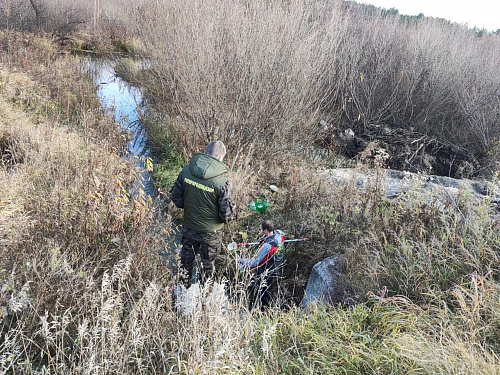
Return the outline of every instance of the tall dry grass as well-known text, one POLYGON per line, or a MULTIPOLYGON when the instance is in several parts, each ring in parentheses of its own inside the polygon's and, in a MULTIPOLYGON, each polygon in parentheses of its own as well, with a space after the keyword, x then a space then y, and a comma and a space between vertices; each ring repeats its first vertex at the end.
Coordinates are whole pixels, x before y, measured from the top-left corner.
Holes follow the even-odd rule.
POLYGON ((179 146, 188 156, 211 139, 221 139, 229 145, 238 166, 241 154, 286 160, 285 155, 301 155, 317 141, 350 127, 358 131, 370 124, 410 127, 471 151, 485 163, 485 173, 494 171, 492 156, 486 152, 496 150, 495 140, 498 136, 498 38, 495 34, 481 36, 461 25, 430 18, 402 18, 399 14, 343 1, 236 2, 214 0, 210 2, 138 4, 126 13, 128 27, 146 43, 151 59, 151 70, 142 79, 153 99, 172 119, 163 126, 177 128, 179 146))
POLYGON ((17 35, 9 41, 12 52, 25 50, 23 55, 2 56, 0 63, 0 148, 1 154, 0 181, 0 298, 2 343, 0 353, 2 371, 20 371, 35 372, 43 368, 60 373, 67 373, 68 367, 64 362, 73 363, 71 352, 76 340, 76 327, 95 307, 89 306, 96 283, 100 283, 114 263, 132 265, 135 273, 142 263, 153 265, 143 273, 153 272, 154 267, 160 267, 154 254, 145 250, 162 247, 161 228, 153 229, 153 212, 142 196, 130 196, 127 186, 137 177, 132 161, 120 157, 125 142, 118 125, 106 116, 95 95, 95 89, 89 78, 82 75, 82 60, 65 55, 58 58, 49 41, 39 43, 41 38, 17 35))

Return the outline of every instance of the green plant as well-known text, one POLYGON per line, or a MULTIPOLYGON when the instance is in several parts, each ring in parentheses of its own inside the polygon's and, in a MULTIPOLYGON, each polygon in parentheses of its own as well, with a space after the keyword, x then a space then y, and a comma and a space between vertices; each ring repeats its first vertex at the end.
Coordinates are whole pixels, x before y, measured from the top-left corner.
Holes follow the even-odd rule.
POLYGON ((160 163, 156 163, 153 170, 153 175, 158 186, 159 187, 165 189, 170 189, 173 185, 176 179, 182 168, 186 163, 183 155, 174 151, 170 151, 169 155, 164 157, 160 163))

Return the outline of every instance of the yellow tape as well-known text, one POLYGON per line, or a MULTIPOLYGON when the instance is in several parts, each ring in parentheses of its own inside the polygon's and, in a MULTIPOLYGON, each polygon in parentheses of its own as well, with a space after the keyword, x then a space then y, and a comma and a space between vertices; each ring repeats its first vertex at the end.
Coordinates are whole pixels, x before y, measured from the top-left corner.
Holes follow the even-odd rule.
POLYGON ((190 179, 186 178, 185 177, 185 182, 200 189, 211 193, 215 192, 215 190, 214 189, 199 183, 190 179))

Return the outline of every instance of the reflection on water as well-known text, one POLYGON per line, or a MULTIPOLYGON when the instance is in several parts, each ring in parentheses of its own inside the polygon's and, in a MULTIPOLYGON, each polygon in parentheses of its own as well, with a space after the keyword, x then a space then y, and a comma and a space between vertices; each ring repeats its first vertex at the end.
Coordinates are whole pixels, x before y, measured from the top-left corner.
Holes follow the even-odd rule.
MULTIPOLYGON (((144 194, 144 199, 156 199, 157 193, 152 178, 146 167, 146 158, 151 157, 151 151, 148 146, 147 134, 140 121, 140 113, 144 112, 142 105, 142 92, 140 88, 132 85, 117 76, 115 70, 116 63, 111 60, 89 58, 85 60, 84 70, 90 74, 97 87, 97 95, 103 106, 113 117, 116 122, 120 123, 121 128, 128 133, 129 137, 127 144, 128 157, 135 158, 139 172, 139 177, 134 184, 133 194, 144 194)), ((176 270, 177 266, 175 254, 180 242, 181 234, 178 227, 178 223, 173 223, 171 233, 167 239, 167 248, 160 251, 163 260, 171 269, 176 270)))
POLYGON ((98 87, 97 94, 103 105, 110 112, 114 114, 115 121, 120 123, 123 129, 127 130, 130 136, 130 141, 126 144, 130 153, 136 156, 150 156, 150 151, 147 147, 147 136, 139 120, 139 110, 142 111, 141 105, 142 101, 142 92, 140 88, 131 85, 116 76, 112 62, 105 62, 97 71, 100 73, 94 78, 98 87))
POLYGON ((147 144, 147 135, 140 122, 139 115, 142 111, 142 92, 140 88, 129 84, 121 78, 117 76, 114 68, 116 64, 113 60, 94 59, 88 58, 86 61, 86 69, 91 75, 97 87, 97 95, 103 106, 109 113, 113 115, 115 121, 120 123, 122 129, 128 133, 129 139, 127 143, 128 157, 132 157, 136 159, 141 178, 135 185, 137 194, 141 186, 144 191, 146 197, 156 197, 156 190, 150 175, 147 171, 145 164, 146 158, 151 156, 151 152, 147 144))

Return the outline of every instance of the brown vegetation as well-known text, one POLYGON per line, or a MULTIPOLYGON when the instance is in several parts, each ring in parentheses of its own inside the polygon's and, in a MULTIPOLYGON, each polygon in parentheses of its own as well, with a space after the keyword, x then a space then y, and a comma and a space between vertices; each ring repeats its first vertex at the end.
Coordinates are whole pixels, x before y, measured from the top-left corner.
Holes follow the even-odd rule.
POLYGON ((136 33, 146 42, 151 59, 150 74, 142 80, 157 104, 172 117, 170 125, 178 128, 184 136, 176 141, 189 154, 210 139, 220 138, 230 145, 235 165, 239 165, 239 154, 263 155, 274 160, 286 155, 301 155, 314 142, 337 134, 348 127, 359 133, 368 126, 379 125, 406 127, 470 151, 486 168, 480 172, 487 174, 495 170, 495 164, 489 164, 490 155, 495 154, 499 115, 498 79, 499 41, 497 34, 479 37, 466 27, 432 19, 402 19, 398 15, 339 1, 325 3, 296 1, 255 3, 215 1, 177 4, 168 2, 140 7, 136 33))
MULTIPOLYGON (((12 19, 0 35, 0 367, 14 373, 311 373, 497 373, 499 369, 499 235, 492 202, 471 203, 466 190, 445 206, 410 194, 388 202, 377 183, 360 192, 353 185, 332 186, 316 171, 343 162, 329 154, 318 166, 308 160, 317 141, 321 142, 348 127, 356 130, 395 125, 410 126, 430 138, 471 151, 487 171, 496 171, 498 124, 498 36, 479 36, 463 27, 431 19, 400 19, 398 15, 345 2, 300 2, 190 1, 182 3, 167 1, 138 3, 127 7, 120 2, 100 2, 103 12, 94 14, 96 36, 101 46, 111 46, 113 37, 140 38, 147 47, 150 69, 131 78, 144 84, 152 110, 144 114, 156 127, 158 148, 181 151, 185 157, 202 148, 209 139, 220 138, 228 144, 233 186, 241 216, 227 228, 225 239, 246 235, 253 239, 260 215, 247 210, 247 204, 257 193, 272 202, 264 217, 273 219, 285 233, 310 237, 312 242, 287 246, 285 275, 274 308, 264 313, 247 311, 246 279, 236 281, 233 255, 227 253, 230 281, 221 280, 200 290, 197 307, 186 314, 171 310, 170 292, 175 279, 157 255, 166 247, 170 218, 159 218, 143 197, 129 194, 128 186, 137 176, 132 164, 119 156, 125 144, 121 133, 100 107, 89 79, 82 72, 81 58, 58 52, 52 40, 30 33, 14 33, 12 19), (341 256, 347 284, 345 306, 296 308, 312 264, 330 255, 341 256), (278 191, 267 189, 272 182, 278 191)), ((373 167, 382 167, 388 157, 369 142, 358 160, 373 158, 373 167)))

